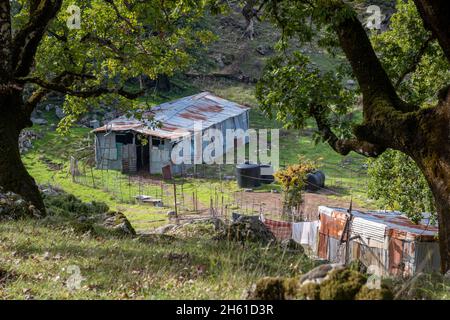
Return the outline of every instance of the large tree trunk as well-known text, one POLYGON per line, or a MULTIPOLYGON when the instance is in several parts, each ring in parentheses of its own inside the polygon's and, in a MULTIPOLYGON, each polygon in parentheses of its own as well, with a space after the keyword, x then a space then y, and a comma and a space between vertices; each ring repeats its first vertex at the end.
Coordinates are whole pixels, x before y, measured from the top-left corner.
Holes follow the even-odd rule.
MULTIPOLYGON (((441 257, 441 271, 445 273, 450 270, 450 192, 449 187, 450 181, 440 181, 432 179, 428 179, 430 185, 434 196, 438 216, 439 230, 440 255, 441 257)), ((447 176, 449 176, 450 172, 447 167, 445 174, 447 176)))
MULTIPOLYGON (((439 229, 439 238, 441 262, 441 271, 444 273, 450 270, 450 157, 446 156, 442 157, 438 152, 425 157, 418 161, 417 161, 429 185, 434 197, 438 217, 439 229)), ((448 148, 443 147, 441 151, 443 151, 448 148)))
POLYGON ((4 111, 0 114, 0 186, 7 191, 11 191, 20 195, 30 202, 43 213, 45 213, 45 209, 42 198, 34 179, 30 176, 22 162, 18 145, 18 140, 20 132, 28 123, 21 118, 19 111, 14 110, 20 110, 21 97, 19 93, 11 95, 4 95, 0 97, 0 110, 4 111))
MULTIPOLYGON (((335 27, 342 48, 352 67, 353 72, 358 81, 363 96, 364 114, 363 124, 355 127, 355 135, 359 144, 346 144, 345 147, 350 146, 355 151, 368 156, 376 156, 388 148, 400 151, 411 156, 423 173, 427 180, 435 199, 439 225, 439 237, 442 272, 450 271, 450 146, 449 142, 450 126, 450 87, 443 88, 438 94, 439 102, 434 108, 421 108, 403 101, 398 95, 392 83, 375 52, 366 32, 354 13, 345 19, 336 19, 336 15, 330 14, 330 21, 336 21, 335 27), (362 143, 370 143, 372 152, 362 143)), ((445 14, 450 12, 450 0, 414 0, 426 25, 437 38, 450 62, 450 21, 445 14)), ((331 13, 345 11, 347 7, 343 1, 327 1, 331 13)), ((348 148, 338 148, 337 139, 327 132, 325 127, 320 130, 327 133, 328 142, 338 151, 348 152, 348 148)))

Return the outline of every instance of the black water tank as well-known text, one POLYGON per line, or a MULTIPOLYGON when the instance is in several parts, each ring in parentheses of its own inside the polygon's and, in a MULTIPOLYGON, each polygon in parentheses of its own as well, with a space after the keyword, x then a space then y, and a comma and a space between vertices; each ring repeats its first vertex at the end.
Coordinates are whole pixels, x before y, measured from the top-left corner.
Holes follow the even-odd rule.
POLYGON ((240 164, 236 166, 236 175, 238 186, 241 188, 252 188, 259 187, 261 184, 260 178, 261 178, 260 174, 261 170, 259 165, 255 164, 245 163, 247 164, 240 164))
POLYGON ((318 170, 315 172, 316 174, 317 175, 321 178, 320 188, 321 186, 322 188, 325 187, 325 175, 322 171, 318 170))
POLYGON ((273 169, 271 165, 260 165, 261 171, 261 176, 260 174, 262 184, 269 184, 274 182, 274 180, 273 169), (273 174, 264 174, 264 171, 268 171, 272 173, 273 174))
POLYGON ((306 189, 310 190, 311 191, 317 191, 325 186, 325 174, 321 171, 317 170, 317 171, 307 174, 306 179, 306 189))

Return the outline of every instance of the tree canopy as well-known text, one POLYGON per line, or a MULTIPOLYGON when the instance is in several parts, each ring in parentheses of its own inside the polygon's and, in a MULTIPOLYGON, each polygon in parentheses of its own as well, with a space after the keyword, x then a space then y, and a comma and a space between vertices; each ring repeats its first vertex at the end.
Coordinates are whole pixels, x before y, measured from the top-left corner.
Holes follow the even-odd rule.
POLYGON ((41 26, 44 30, 36 35, 35 41, 39 41, 31 51, 35 51, 35 56, 23 61, 16 61, 15 80, 34 90, 27 101, 29 110, 48 92, 56 91, 67 95, 64 107, 67 115, 61 125, 71 124, 80 114, 101 103, 106 104, 116 101, 116 105, 124 110, 132 110, 134 105, 130 100, 142 93, 126 84, 129 79, 144 74, 155 80, 159 74, 170 75, 186 69, 194 59, 194 48, 204 45, 213 39, 213 34, 209 31, 201 28, 197 24, 207 10, 212 9, 210 1, 114 1, 110 0, 88 1, 81 0, 76 2, 66 1, 12 1, 12 29, 18 52, 13 56, 17 59, 32 52, 20 52, 19 40, 27 35, 34 28, 41 26), (80 8, 80 28, 69 28, 73 13, 68 7, 75 4, 80 8))

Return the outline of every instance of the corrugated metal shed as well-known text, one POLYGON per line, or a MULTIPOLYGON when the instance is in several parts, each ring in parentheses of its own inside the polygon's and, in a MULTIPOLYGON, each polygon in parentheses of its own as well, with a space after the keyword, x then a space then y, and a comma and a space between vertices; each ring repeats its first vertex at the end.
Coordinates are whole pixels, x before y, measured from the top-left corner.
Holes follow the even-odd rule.
POLYGON ((346 209, 320 206, 319 211, 320 224, 318 253, 319 257, 336 262, 343 262, 343 257, 348 248, 348 258, 352 260, 358 259, 369 265, 376 265, 385 273, 394 275, 409 276, 417 272, 439 270, 439 249, 437 241, 438 227, 430 223, 429 217, 416 225, 403 214, 399 212, 370 211, 364 212, 352 210, 352 218, 349 222, 350 242, 348 246, 344 244, 338 244, 344 230, 345 223, 350 216, 346 209))
MULTIPOLYGON (((352 226, 352 231, 356 231, 360 234, 373 238, 377 238, 381 241, 387 235, 386 232, 390 233, 389 235, 411 240, 419 238, 423 241, 433 241, 437 235, 438 231, 438 227, 431 224, 424 224, 424 221, 416 225, 403 214, 399 212, 389 211, 370 211, 362 212, 354 210, 352 212, 353 217, 352 226)), ((339 220, 346 220, 347 210, 340 208, 335 208, 320 206, 319 209, 319 214, 325 214, 331 217, 337 218, 339 220)))
POLYGON ((202 130, 207 129, 228 119, 242 114, 248 111, 248 107, 218 97, 208 92, 202 93, 161 104, 152 108, 152 110, 143 114, 143 118, 154 118, 153 122, 144 120, 142 121, 135 119, 124 117, 117 118, 106 125, 94 130, 95 133, 111 131, 113 132, 126 131, 132 131, 161 138, 172 139, 191 134, 194 130, 194 126, 195 122, 202 121, 202 130), (155 127, 154 122, 163 124, 161 128, 155 127))

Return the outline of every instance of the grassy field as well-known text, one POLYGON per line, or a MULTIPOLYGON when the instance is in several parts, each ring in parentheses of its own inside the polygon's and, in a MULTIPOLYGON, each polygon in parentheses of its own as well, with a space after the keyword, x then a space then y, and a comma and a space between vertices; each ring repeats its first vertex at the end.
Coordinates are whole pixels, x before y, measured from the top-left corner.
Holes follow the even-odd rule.
POLYGON ((246 245, 244 251, 241 244, 224 241, 219 242, 204 238, 137 238, 133 239, 95 236, 87 233, 81 233, 46 219, 40 221, 32 220, 1 222, 0 227, 0 299, 238 299, 245 298, 245 291, 258 279, 264 276, 284 276, 293 277, 309 270, 314 264, 301 254, 285 252, 278 247, 268 248, 257 245, 246 245), (71 289, 68 285, 79 270, 82 280, 79 288, 71 289))
MULTIPOLYGON (((312 138, 310 132, 315 129, 314 124, 311 120, 308 126, 303 130, 287 130, 283 129, 283 124, 268 118, 257 109, 258 104, 254 92, 254 86, 239 84, 229 81, 222 80, 214 82, 209 81, 207 82, 198 81, 196 85, 219 95, 223 97, 252 107, 250 114, 250 126, 255 129, 270 128, 280 128, 280 165, 286 165, 298 163, 299 155, 311 160, 318 160, 321 169, 326 174, 327 186, 334 187, 337 197, 349 198, 352 196, 363 205, 373 206, 373 203, 367 197, 367 176, 365 166, 366 162, 366 158, 353 152, 346 156, 338 155, 327 143, 315 143, 312 138)), ((356 117, 361 116, 357 113, 354 113, 356 117)))
MULTIPOLYGON (((69 174, 69 157, 83 153, 88 160, 93 154, 93 136, 88 128, 73 127, 64 137, 45 126, 36 126, 32 129, 42 134, 42 138, 34 141, 34 148, 23 157, 27 168, 39 184, 48 184, 57 186, 85 201, 103 201, 112 208, 125 213, 136 229, 145 231, 165 223, 167 209, 137 204, 133 197, 143 194, 161 198, 168 207, 173 207, 174 199, 171 185, 164 183, 162 188, 158 181, 149 183, 147 180, 122 174, 116 171, 97 170, 87 166, 79 165, 83 175, 74 182, 69 174)), ((327 178, 327 186, 331 186, 335 193, 334 197, 348 199, 352 196, 363 205, 371 205, 365 194, 366 175, 363 166, 365 159, 355 154, 345 157, 340 156, 324 143, 315 144, 308 133, 311 128, 303 132, 280 129, 280 165, 286 165, 297 163, 299 154, 313 160, 320 159, 319 163, 327 178)), ((217 83, 195 83, 184 90, 180 89, 165 97, 155 97, 145 98, 150 105, 189 94, 204 90, 209 90, 228 99, 252 106, 250 117, 251 128, 283 128, 281 124, 262 115, 257 109, 253 86, 221 81, 217 83)), ((192 210, 191 194, 195 192, 202 207, 208 207, 215 190, 224 190, 225 203, 230 203, 234 191, 238 190, 235 182, 225 182, 214 179, 205 180, 197 179, 187 179, 182 182, 186 198, 185 211, 192 210)), ((43 115, 51 123, 56 123, 55 115, 50 112, 43 115)), ((260 191, 268 191, 279 188, 275 186, 263 186, 260 191)), ((180 179, 175 182, 180 185, 180 179)), ((229 167, 229 174, 233 173, 229 167)))

